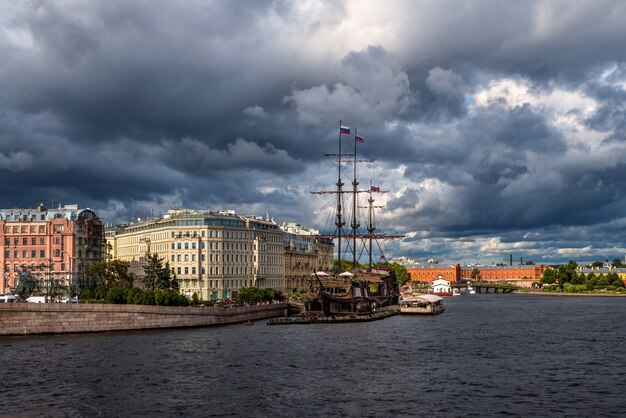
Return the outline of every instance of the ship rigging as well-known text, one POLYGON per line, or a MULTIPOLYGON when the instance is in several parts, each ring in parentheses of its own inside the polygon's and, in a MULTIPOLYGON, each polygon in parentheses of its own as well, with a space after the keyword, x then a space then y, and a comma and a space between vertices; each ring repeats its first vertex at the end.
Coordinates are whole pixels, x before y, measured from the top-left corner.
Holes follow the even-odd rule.
POLYGON ((360 257, 357 253, 357 241, 362 242, 368 257, 368 270, 371 271, 374 265, 373 258, 373 243, 376 242, 378 248, 381 253, 380 260, 386 260, 378 240, 397 239, 405 238, 403 235, 375 234, 374 217, 374 210, 383 207, 382 205, 374 205, 375 200, 372 196, 376 193, 388 193, 388 190, 382 190, 378 187, 373 186, 371 180, 369 189, 359 189, 359 182, 357 178, 357 163, 373 163, 374 159, 358 159, 357 154, 357 144, 364 142, 364 137, 358 134, 358 129, 354 129, 353 153, 342 153, 342 135, 351 135, 351 129, 340 122, 339 127, 338 153, 324 153, 323 155, 329 157, 336 157, 337 167, 337 175, 336 190, 310 192, 314 194, 336 194, 334 232, 330 234, 320 234, 319 237, 335 239, 337 243, 337 251, 338 269, 341 268, 342 253, 344 246, 343 240, 347 241, 346 252, 350 251, 352 256, 352 269, 357 270, 359 266, 358 261, 360 257), (344 219, 344 195, 352 195, 352 213, 350 225, 350 233, 346 233, 344 227, 346 223, 344 219), (345 184, 342 180, 342 164, 352 164, 353 177, 351 190, 343 190, 345 184), (367 234, 359 231, 360 225, 357 208, 368 209, 368 215, 367 234), (358 196, 362 193, 368 193, 368 206, 358 206, 358 196))

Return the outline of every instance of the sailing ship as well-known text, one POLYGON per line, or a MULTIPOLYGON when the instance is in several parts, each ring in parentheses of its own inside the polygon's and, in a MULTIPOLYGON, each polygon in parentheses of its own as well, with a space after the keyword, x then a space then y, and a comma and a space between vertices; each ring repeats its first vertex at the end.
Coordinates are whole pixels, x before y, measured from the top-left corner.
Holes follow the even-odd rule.
MULTIPOLYGON (((366 190, 359 189, 357 178, 357 163, 373 162, 373 160, 357 158, 357 144, 364 142, 364 138, 354 130, 354 148, 352 153, 342 153, 342 136, 352 137, 351 129, 339 122, 339 149, 337 154, 325 154, 325 156, 335 157, 338 164, 336 190, 328 191, 310 192, 314 194, 336 194, 334 233, 320 236, 337 240, 337 270, 342 266, 342 247, 344 243, 351 244, 353 266, 350 271, 314 272, 311 277, 305 305, 305 315, 309 317, 326 317, 370 315, 386 307, 397 305, 400 293, 394 270, 390 268, 373 264, 373 242, 382 239, 404 238, 402 236, 375 234, 376 229, 373 223, 373 216, 374 204, 373 194, 384 193, 380 188, 372 185, 366 190), (359 229, 360 225, 357 215, 358 201, 357 197, 361 193, 369 193, 368 218, 367 233, 361 233, 359 229), (352 195, 352 214, 350 234, 343 230, 345 224, 343 209, 344 195, 352 195), (352 190, 343 190, 342 164, 353 163, 353 173, 352 190), (360 268, 357 257, 357 243, 367 246, 369 262, 366 268, 360 268)), ((385 260, 384 254, 379 259, 385 260)))

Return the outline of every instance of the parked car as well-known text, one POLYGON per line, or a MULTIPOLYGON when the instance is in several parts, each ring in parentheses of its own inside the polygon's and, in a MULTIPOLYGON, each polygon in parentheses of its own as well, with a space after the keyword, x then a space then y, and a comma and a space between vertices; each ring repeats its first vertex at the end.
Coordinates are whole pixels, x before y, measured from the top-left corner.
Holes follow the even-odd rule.
POLYGON ((5 296, 0 296, 0 303, 13 303, 17 302, 17 300, 15 296, 11 295, 3 295, 5 296))
POLYGON ((78 303, 78 296, 76 296, 72 298, 68 298, 64 300, 63 299, 63 303, 78 303))

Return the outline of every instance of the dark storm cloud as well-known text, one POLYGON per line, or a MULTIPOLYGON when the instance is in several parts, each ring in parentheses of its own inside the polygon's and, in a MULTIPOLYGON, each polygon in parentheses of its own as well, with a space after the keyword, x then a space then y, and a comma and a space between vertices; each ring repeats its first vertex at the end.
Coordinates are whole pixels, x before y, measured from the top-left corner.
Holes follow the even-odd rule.
MULTIPOLYGON (((340 119, 367 137, 358 154, 377 162, 360 173, 390 190, 383 219, 400 232, 413 234, 405 242, 440 255, 451 251, 471 258, 472 252, 499 255, 514 247, 557 254, 559 233, 563 233, 563 247, 619 248, 591 230, 594 224, 602 230, 623 217, 625 154, 625 5, 619 1, 586 2, 535 1, 519 3, 496 1, 393 2, 384 6, 357 2, 203 1, 162 3, 157 8, 150 2, 24 2, 0 6, 0 175, 4 183, 0 196, 5 206, 32 206, 44 199, 91 206, 115 221, 133 214, 165 211, 172 205, 209 209, 234 207, 242 212, 273 215, 309 225, 315 211, 309 191, 323 182, 332 187, 334 167, 319 162, 322 152, 336 152, 340 119), (571 232, 577 227, 586 232, 580 240, 571 232)), ((398 241, 390 246, 395 251, 411 251, 398 241)))
POLYGON ((219 171, 260 170, 270 171, 280 174, 287 174, 297 172, 302 163, 294 160, 284 150, 277 150, 271 143, 264 146, 239 138, 232 143, 227 144, 224 150, 214 149, 192 138, 184 138, 179 141, 169 141, 164 144, 162 160, 171 167, 183 172, 209 177, 219 171))

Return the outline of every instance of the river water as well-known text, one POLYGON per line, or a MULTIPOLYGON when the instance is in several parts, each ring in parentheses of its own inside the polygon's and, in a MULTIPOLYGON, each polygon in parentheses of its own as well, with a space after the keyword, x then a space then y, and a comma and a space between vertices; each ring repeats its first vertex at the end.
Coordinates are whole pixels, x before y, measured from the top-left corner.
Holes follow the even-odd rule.
POLYGON ((626 298, 612 298, 477 294, 446 298, 446 312, 434 317, 397 316, 369 323, 267 326, 264 320, 248 325, 152 331, 52 336, 0 337, 1 416, 260 416, 309 417, 332 416, 367 417, 392 416, 623 416, 626 412, 626 298))

